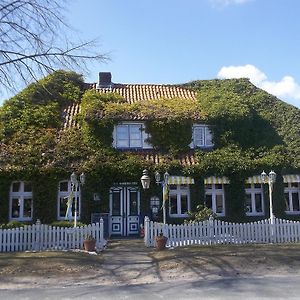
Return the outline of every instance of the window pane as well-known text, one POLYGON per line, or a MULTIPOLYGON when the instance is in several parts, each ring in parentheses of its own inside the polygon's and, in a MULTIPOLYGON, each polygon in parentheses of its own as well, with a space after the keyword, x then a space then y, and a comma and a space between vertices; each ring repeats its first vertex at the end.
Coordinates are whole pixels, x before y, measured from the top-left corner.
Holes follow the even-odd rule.
POLYGON ((123 138, 127 138, 129 137, 128 126, 129 125, 118 125, 117 128, 117 137, 120 138, 118 137, 123 138))
POLYGON ((67 208, 67 203, 68 199, 64 199, 63 197, 60 197, 60 215, 58 216, 63 217, 65 217, 67 208))
POLYGON ((211 209, 212 209, 212 195, 205 195, 205 203, 206 207, 207 207, 211 209))
POLYGON ((213 145, 212 140, 212 134, 209 128, 207 126, 205 129, 206 146, 211 146, 213 145))
POLYGON ((127 139, 118 139, 117 142, 117 147, 122 148, 128 148, 129 146, 129 140, 127 139))
POLYGON ((255 193, 255 202, 256 212, 260 212, 264 211, 262 209, 262 195, 257 193, 256 195, 255 193))
POLYGON ((289 199, 290 201, 289 197, 289 193, 284 193, 284 197, 285 201, 286 211, 290 211, 291 210, 290 205, 289 199))
POLYGON ((20 192, 20 190, 21 182, 14 182, 12 185, 12 192, 20 192))
POLYGON ((297 193, 292 193, 292 199, 293 207, 293 211, 299 211, 299 194, 297 193))
POLYGON ((204 146, 204 127, 194 127, 194 138, 193 136, 194 141, 194 145, 197 146, 204 146))
POLYGON ((170 195, 169 199, 170 201, 170 214, 178 214, 177 198, 177 195, 170 195))
POLYGON ((32 192, 32 183, 30 182, 24 182, 24 192, 32 192))
POLYGON ((187 195, 181 195, 181 214, 186 214, 188 211, 188 199, 187 195))
POLYGON ((223 205, 223 196, 221 195, 216 195, 216 213, 222 213, 224 212, 223 205))
POLYGON ((299 187, 299 183, 295 182, 293 182, 292 184, 291 182, 291 187, 298 188, 299 187))
POLYGON ((120 191, 115 191, 114 193, 113 191, 112 198, 112 215, 115 216, 120 216, 121 214, 121 204, 120 200, 121 195, 120 191))
POLYGON ((130 142, 130 147, 135 148, 140 147, 138 148, 142 147, 142 143, 141 139, 131 139, 130 142))
POLYGON ((60 182, 60 185, 59 190, 62 192, 68 192, 68 181, 62 181, 64 182, 60 182))
POLYGON ((246 211, 248 213, 252 213, 252 207, 251 194, 247 194, 245 195, 246 211))
POLYGON ((20 216, 20 202, 18 198, 14 198, 12 199, 12 203, 11 214, 12 218, 19 218, 20 216))
POLYGON ((215 189, 223 189, 223 185, 221 184, 215 184, 215 189))
POLYGON ((255 183, 254 186, 255 189, 261 189, 262 188, 261 184, 257 183, 255 183))
POLYGON ((31 218, 32 215, 31 214, 32 199, 26 198, 28 199, 24 199, 24 203, 23 216, 25 218, 31 218))
POLYGON ((284 183, 284 187, 287 188, 289 187, 289 184, 288 183, 284 183))
POLYGON ((137 197, 138 195, 136 191, 130 191, 130 200, 129 204, 130 208, 129 206, 130 215, 138 215, 138 197, 137 197))
POLYGON ((169 190, 177 190, 177 185, 172 184, 170 185, 169 186, 169 190))

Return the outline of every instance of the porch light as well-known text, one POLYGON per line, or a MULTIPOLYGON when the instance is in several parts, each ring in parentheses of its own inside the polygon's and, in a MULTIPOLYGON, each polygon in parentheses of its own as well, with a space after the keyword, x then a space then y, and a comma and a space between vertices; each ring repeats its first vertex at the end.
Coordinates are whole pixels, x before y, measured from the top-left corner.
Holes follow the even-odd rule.
POLYGON ((143 170, 143 174, 141 178, 141 182, 143 189, 149 189, 150 185, 150 178, 148 174, 148 171, 147 170, 143 170))
POLYGON ((160 181, 161 177, 159 172, 157 170, 155 173, 155 178, 156 184, 160 184, 160 181))

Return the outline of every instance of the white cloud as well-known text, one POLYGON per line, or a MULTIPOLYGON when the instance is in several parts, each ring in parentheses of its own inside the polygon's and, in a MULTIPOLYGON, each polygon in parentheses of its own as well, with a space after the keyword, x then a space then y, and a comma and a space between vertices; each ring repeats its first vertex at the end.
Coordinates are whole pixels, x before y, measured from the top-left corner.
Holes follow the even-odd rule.
POLYGON ((217 7, 221 7, 225 6, 234 5, 243 4, 251 1, 253 0, 210 0, 210 2, 211 2, 213 6, 217 7))
POLYGON ((300 86, 295 80, 292 76, 285 75, 280 81, 270 81, 264 73, 253 65, 248 64, 243 66, 234 66, 222 67, 218 73, 218 77, 223 79, 228 78, 249 78, 251 82, 255 85, 285 101, 298 107, 300 107, 300 86))

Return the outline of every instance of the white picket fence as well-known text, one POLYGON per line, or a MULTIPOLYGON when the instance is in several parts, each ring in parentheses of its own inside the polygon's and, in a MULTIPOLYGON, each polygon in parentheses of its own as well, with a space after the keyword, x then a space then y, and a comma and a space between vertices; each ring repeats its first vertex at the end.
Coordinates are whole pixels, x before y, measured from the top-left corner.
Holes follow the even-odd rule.
POLYGON ((236 244, 272 243, 291 243, 300 241, 300 222, 274 218, 272 225, 269 219, 248 223, 231 223, 218 220, 213 220, 190 224, 175 225, 158 223, 150 221, 148 217, 145 217, 145 223, 144 227, 145 231, 144 242, 147 247, 151 247, 155 246, 155 236, 158 236, 161 232, 164 236, 168 237, 167 246, 172 247, 194 245, 236 244))
POLYGON ((36 224, 30 225, 26 225, 20 228, 6 229, 0 229, 0 252, 9 252, 24 251, 28 250, 32 251, 49 250, 60 250, 79 249, 83 248, 83 240, 90 235, 96 239, 96 248, 101 249, 106 243, 104 236, 104 228, 103 221, 101 218, 99 223, 93 224, 75 228, 71 228, 55 227, 43 224, 38 221, 36 224))

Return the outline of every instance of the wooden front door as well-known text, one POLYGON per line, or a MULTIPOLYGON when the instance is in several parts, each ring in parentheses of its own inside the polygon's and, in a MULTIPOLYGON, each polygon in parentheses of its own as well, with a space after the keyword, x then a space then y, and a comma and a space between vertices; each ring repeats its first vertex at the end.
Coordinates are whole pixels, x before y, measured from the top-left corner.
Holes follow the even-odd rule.
POLYGON ((139 233, 139 226, 140 204, 140 193, 138 187, 126 186, 120 186, 118 187, 114 187, 110 189, 110 207, 109 230, 109 235, 115 235, 126 236, 135 235, 139 233))

